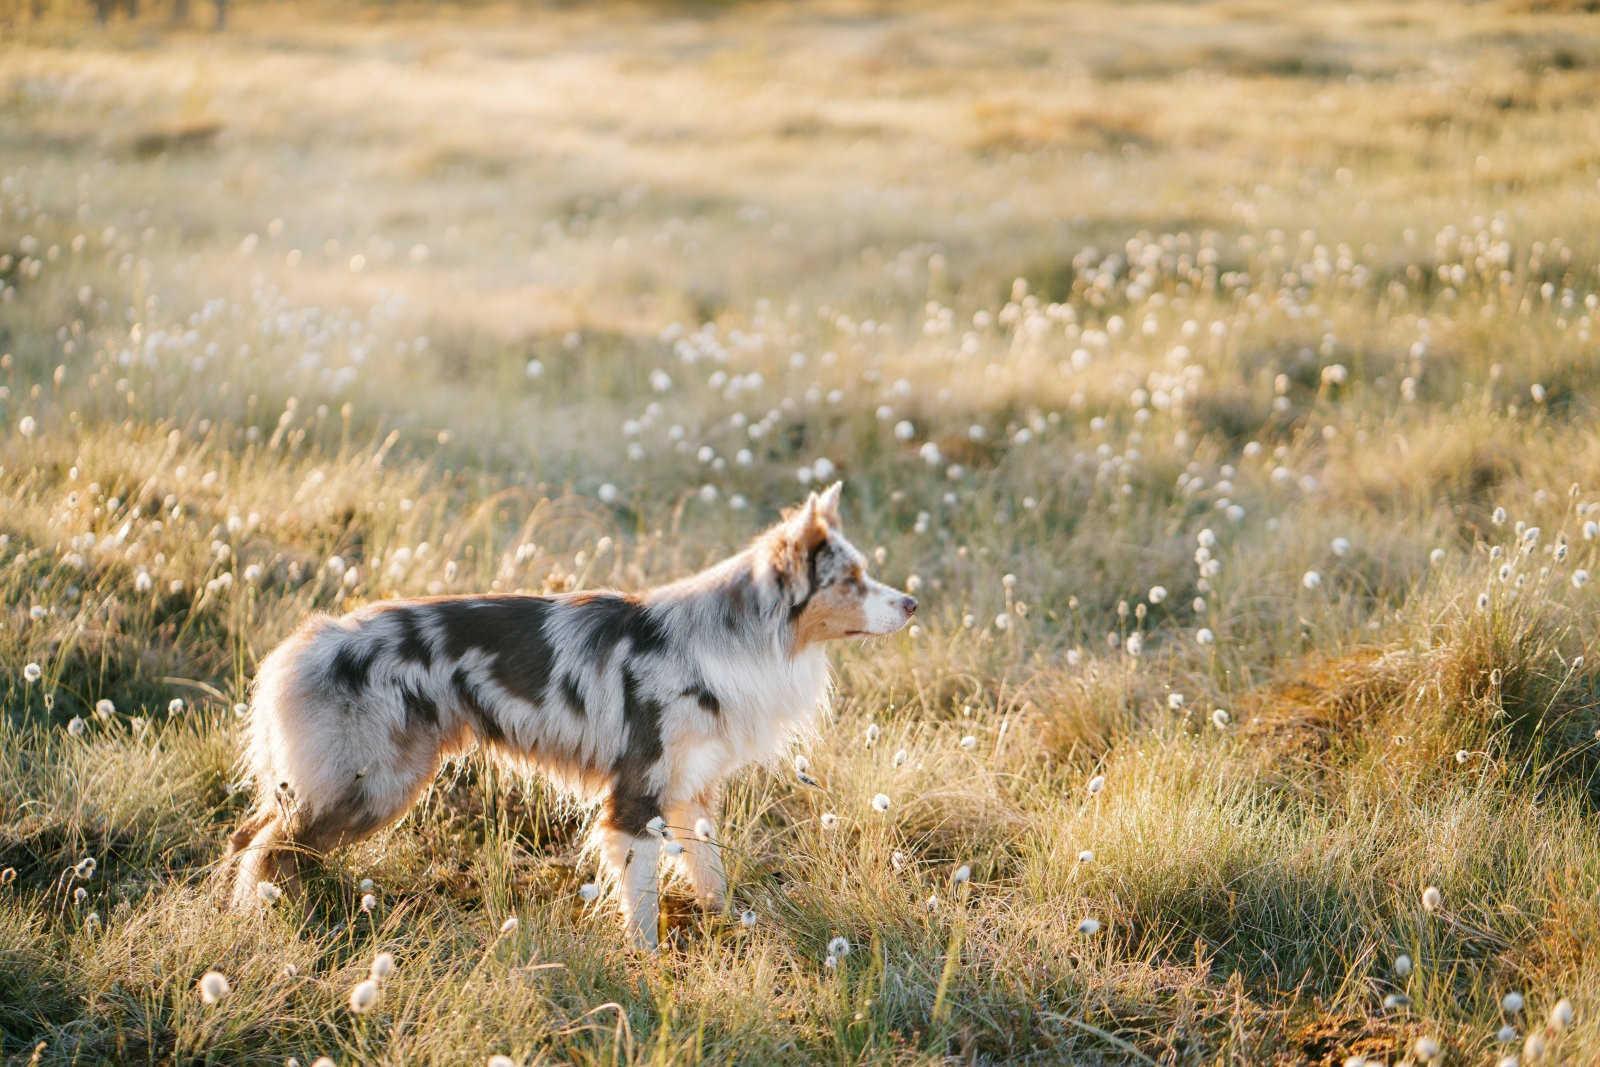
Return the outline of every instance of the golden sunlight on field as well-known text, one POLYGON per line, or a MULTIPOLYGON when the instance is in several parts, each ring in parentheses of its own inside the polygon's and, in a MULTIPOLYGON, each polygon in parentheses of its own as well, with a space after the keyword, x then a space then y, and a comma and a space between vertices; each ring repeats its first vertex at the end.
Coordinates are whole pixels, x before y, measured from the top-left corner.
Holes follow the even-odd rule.
POLYGON ((21 1063, 676 1063, 1579 1064, 1600 1061, 1600 631, 1590 574, 1599 564, 1600 24, 1573 3, 852 3, 491 6, 239 3, 174 24, 169 7, 95 21, 91 4, 0 7, 0 1056, 21 1063), (921 600, 914 626, 833 647, 832 718, 728 787, 718 823, 731 899, 709 915, 668 881, 658 954, 629 950, 586 831, 592 812, 476 751, 454 758, 400 823, 309 868, 298 893, 265 879, 248 914, 226 912, 225 844, 250 803, 239 760, 258 662, 308 615, 427 594, 647 589, 737 552, 788 505, 840 478, 843 527, 875 575, 921 600))

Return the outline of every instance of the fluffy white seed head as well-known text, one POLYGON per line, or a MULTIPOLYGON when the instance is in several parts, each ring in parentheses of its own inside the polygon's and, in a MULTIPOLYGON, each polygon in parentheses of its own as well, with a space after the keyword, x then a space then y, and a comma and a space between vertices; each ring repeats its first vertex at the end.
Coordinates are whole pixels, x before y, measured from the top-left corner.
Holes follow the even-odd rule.
POLYGON ((1088 936, 1096 935, 1102 928, 1101 923, 1097 919, 1090 917, 1086 917, 1080 921, 1077 927, 1077 931, 1081 934, 1088 936))
POLYGON ((1501 1007, 1508 1014, 1516 1014, 1522 1011, 1525 1004, 1524 998, 1520 992, 1510 991, 1502 998, 1501 1007))
POLYGON ((351 1010, 359 1014, 367 1012, 376 1005, 380 995, 380 987, 377 981, 370 978, 359 983, 351 990, 349 1001, 351 1010))
POLYGON ((1436 912, 1442 905, 1442 894, 1437 886, 1429 885, 1423 890, 1421 901, 1425 910, 1429 912, 1436 912))
POLYGON ((1406 954, 1401 954, 1395 958, 1393 965, 1393 972, 1398 977, 1403 978, 1411 974, 1413 969, 1413 963, 1411 957, 1406 954))
POLYGON ((221 972, 213 970, 205 973, 201 978, 198 985, 199 991, 204 1003, 209 1004, 217 1003, 231 992, 231 986, 228 980, 221 972))
POLYGON ((592 902, 598 898, 600 891, 598 885, 593 882, 586 882, 580 886, 578 893, 581 899, 586 902, 592 902))
POLYGON ((889 796, 883 793, 878 793, 872 798, 871 805, 874 811, 880 813, 885 813, 889 810, 891 803, 889 796))
POLYGON ((849 955, 852 949, 850 941, 845 937, 841 935, 831 939, 828 945, 828 955, 837 958, 841 958, 849 955))
POLYGON ((377 981, 385 980, 393 974, 396 965, 394 956, 388 952, 380 952, 375 957, 371 965, 370 972, 371 978, 377 981))

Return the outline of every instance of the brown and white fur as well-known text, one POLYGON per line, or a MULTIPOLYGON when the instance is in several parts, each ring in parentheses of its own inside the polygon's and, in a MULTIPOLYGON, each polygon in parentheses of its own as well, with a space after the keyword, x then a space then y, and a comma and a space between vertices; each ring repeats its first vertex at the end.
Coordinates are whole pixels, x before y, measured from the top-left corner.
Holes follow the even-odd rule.
POLYGON ((915 599, 866 576, 865 558, 841 533, 837 483, 806 501, 742 552, 698 574, 637 596, 595 591, 555 596, 460 596, 377 603, 340 618, 314 616, 263 661, 255 683, 248 759, 257 790, 256 808, 232 837, 230 852, 239 853, 232 903, 239 909, 255 906, 260 881, 293 882, 301 853, 318 854, 361 839, 402 816, 434 777, 443 757, 477 742, 501 757, 535 767, 573 792, 605 800, 598 829, 601 863, 617 891, 626 930, 637 945, 654 947, 658 934, 658 860, 665 839, 682 845, 677 861, 703 907, 722 909, 726 892, 722 859, 711 833, 720 784, 738 768, 778 756, 824 707, 830 686, 825 641, 900 630, 916 610, 915 599))

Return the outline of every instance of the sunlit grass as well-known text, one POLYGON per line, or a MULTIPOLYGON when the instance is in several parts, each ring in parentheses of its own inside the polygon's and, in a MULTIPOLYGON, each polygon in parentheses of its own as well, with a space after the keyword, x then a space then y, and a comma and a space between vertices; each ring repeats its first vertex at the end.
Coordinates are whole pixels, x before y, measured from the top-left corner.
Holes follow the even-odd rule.
POLYGON ((1593 25, 1515 5, 1252 9, 1188 4, 572 10, 289 14, 245 5, 221 36, 24 18, 0 49, 0 1057, 67 1062, 660 1062, 1406 1062, 1438 1047, 1450 1062, 1587 1062, 1600 1042, 1599 676, 1594 618, 1600 535, 1593 328, 1600 301, 1593 25), (411 817, 246 918, 223 914, 215 871, 244 803, 235 762, 254 664, 305 615, 407 594, 648 586, 734 551, 785 503, 843 477, 846 530, 925 605, 907 634, 837 650, 835 716, 793 764, 755 769, 730 788, 722 827, 734 893, 729 916, 703 917, 674 892, 669 948, 649 959, 626 952, 583 845, 585 811, 472 755, 450 765, 411 817))

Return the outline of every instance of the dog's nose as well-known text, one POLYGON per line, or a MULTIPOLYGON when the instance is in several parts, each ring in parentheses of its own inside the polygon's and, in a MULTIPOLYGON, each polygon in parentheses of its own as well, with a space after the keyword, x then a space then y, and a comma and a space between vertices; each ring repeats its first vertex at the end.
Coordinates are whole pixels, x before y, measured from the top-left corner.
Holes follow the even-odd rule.
POLYGON ((917 600, 910 596, 904 596, 901 601, 901 605, 906 615, 910 616, 915 614, 918 606, 917 600))

